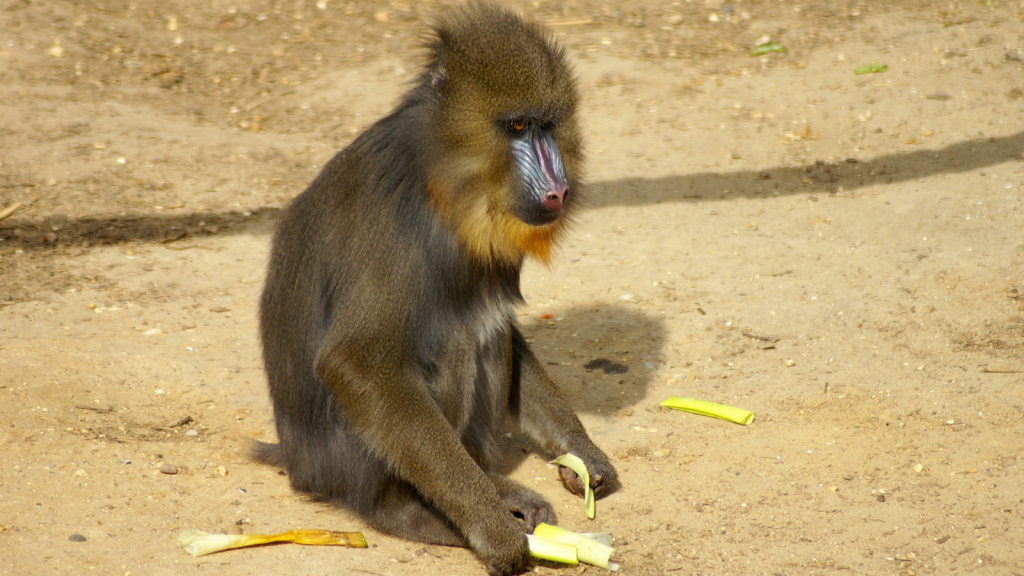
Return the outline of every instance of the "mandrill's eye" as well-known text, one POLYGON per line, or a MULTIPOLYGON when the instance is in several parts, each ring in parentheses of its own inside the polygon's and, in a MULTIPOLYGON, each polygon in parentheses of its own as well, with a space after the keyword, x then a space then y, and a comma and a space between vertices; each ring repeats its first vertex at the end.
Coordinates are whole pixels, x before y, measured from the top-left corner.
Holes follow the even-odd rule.
POLYGON ((514 120, 506 121, 506 129, 513 135, 519 135, 526 129, 527 125, 526 121, 521 119, 514 120))

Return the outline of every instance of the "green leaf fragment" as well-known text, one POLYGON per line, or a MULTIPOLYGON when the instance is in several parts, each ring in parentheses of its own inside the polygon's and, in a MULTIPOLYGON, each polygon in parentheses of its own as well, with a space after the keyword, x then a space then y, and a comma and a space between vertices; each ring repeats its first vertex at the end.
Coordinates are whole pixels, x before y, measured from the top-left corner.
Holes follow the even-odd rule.
POLYGON ((596 511, 595 502, 593 491, 590 485, 589 474, 585 465, 581 459, 572 454, 565 454, 552 461, 552 463, 568 467, 576 473, 581 479, 583 483, 585 492, 584 497, 585 512, 588 518, 593 519, 596 511))
POLYGON ((877 62, 873 62, 873 63, 869 65, 865 65, 855 68, 854 74, 877 73, 884 72, 889 68, 886 64, 877 64, 877 62))
POLYGON ((665 407, 726 420, 743 425, 749 425, 755 417, 752 412, 738 408, 695 399, 671 397, 659 404, 665 407))
POLYGON ((750 53, 751 56, 758 56, 773 52, 781 52, 785 51, 784 47, 778 42, 773 41, 771 42, 766 42, 758 45, 753 48, 750 53))

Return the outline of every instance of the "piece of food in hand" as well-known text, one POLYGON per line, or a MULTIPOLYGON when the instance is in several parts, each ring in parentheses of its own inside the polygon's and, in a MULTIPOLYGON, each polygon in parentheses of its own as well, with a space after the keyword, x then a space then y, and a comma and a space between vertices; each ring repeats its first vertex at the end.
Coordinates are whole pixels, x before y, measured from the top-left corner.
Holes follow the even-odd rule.
POLYGON ((590 485, 590 478, 585 464, 580 458, 570 453, 557 457, 552 463, 567 467, 577 474, 580 478, 584 487, 584 497, 585 511, 588 518, 594 519, 596 510, 594 495, 593 491, 590 485))

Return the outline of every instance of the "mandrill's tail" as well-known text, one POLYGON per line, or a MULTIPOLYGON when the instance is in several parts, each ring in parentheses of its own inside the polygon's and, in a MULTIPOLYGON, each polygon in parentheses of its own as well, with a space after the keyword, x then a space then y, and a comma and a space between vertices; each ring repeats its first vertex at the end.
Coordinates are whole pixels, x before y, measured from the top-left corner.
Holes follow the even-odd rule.
POLYGON ((281 468, 285 468, 285 461, 280 444, 257 441, 252 441, 249 451, 250 457, 260 463, 281 468))

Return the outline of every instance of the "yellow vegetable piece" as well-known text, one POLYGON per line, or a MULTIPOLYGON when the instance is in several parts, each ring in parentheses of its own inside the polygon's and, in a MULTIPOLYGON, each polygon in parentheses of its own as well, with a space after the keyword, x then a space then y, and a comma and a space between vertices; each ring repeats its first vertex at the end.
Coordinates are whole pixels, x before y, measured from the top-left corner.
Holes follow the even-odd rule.
POLYGON ((307 529, 294 530, 272 535, 244 535, 212 534, 187 527, 178 534, 178 541, 188 553, 194 556, 200 556, 225 550, 277 542, 290 542, 308 545, 337 545, 362 548, 366 548, 367 544, 362 534, 358 532, 343 532, 307 529))
POLYGON ((755 417, 752 412, 738 408, 695 399, 671 397, 659 404, 662 406, 697 414, 718 418, 744 425, 749 425, 755 417))
POLYGON ((596 509, 593 491, 589 482, 589 474, 583 461, 573 454, 565 454, 552 461, 552 463, 568 467, 576 473, 581 479, 583 483, 585 491, 584 500, 586 516, 592 520, 595 516, 596 509))

